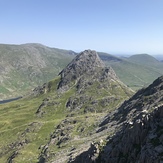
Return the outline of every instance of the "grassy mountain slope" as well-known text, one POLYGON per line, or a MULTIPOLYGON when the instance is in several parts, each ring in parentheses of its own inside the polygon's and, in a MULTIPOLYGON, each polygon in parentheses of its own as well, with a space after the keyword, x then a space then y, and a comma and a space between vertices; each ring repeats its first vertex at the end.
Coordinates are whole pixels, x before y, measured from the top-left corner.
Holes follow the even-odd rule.
POLYGON ((128 58, 128 60, 134 63, 138 63, 139 64, 151 66, 151 64, 156 66, 157 67, 159 63, 159 61, 153 57, 147 54, 136 54, 138 55, 133 55, 128 58))
POLYGON ((145 54, 142 54, 138 55, 134 55, 128 58, 124 58, 118 61, 111 61, 107 60, 105 61, 106 65, 110 65, 115 71, 118 76, 124 83, 130 87, 135 90, 137 90, 145 86, 147 86, 155 79, 163 74, 163 63, 161 62, 160 62, 153 57, 149 55, 145 54))
POLYGON ((0 114, 1 118, 0 123, 0 162, 12 161, 17 163, 36 162, 67 162, 87 148, 89 148, 90 143, 94 140, 98 140, 106 135, 105 133, 96 134, 96 129, 104 116, 119 106, 122 102, 130 97, 134 93, 122 83, 119 81, 112 69, 103 67, 103 63, 99 59, 95 52, 89 51, 85 51, 77 57, 60 73, 60 77, 58 77, 45 84, 41 87, 37 87, 28 97, 6 104, 0 105, 0 114))
POLYGON ((74 56, 74 52, 71 51, 52 48, 47 47, 40 44, 32 44, 14 45, 10 45, 0 44, 0 95, 0 99, 5 98, 20 96, 22 93, 26 92, 31 89, 38 85, 40 85, 52 79, 66 66, 69 61, 71 61, 74 56))

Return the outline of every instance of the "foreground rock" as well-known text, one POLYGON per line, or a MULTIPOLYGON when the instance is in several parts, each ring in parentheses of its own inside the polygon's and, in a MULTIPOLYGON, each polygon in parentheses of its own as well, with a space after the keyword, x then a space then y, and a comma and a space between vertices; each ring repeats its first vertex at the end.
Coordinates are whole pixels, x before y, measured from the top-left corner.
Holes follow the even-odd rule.
MULTIPOLYGON (((104 132, 104 130, 110 130, 110 126, 114 127, 115 132, 112 136, 110 135, 106 140, 106 145, 102 149, 100 153, 95 159, 89 159, 89 163, 94 161, 96 162, 109 163, 161 163, 163 160, 163 101, 162 97, 163 93, 163 77, 161 77, 156 80, 148 87, 139 91, 129 100, 123 103, 123 105, 118 109, 110 114, 108 114, 100 125, 101 130, 103 130, 99 132, 104 132)), ((82 154, 77 157, 74 162, 76 162, 80 156, 82 161, 77 162, 85 162, 84 155, 82 154)), ((89 147, 91 148, 87 151, 87 155, 89 152, 89 150, 93 147, 89 147)))

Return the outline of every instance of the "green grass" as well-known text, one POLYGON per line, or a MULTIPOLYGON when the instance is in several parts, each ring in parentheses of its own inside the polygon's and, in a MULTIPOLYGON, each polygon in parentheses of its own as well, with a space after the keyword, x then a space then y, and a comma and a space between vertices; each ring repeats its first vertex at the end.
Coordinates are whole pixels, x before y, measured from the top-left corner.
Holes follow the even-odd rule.
POLYGON ((66 114, 65 105, 68 97, 75 92, 72 89, 64 94, 60 95, 55 91, 57 88, 57 84, 60 78, 57 78, 51 81, 50 81, 48 85, 50 89, 49 92, 39 96, 38 97, 23 99, 6 104, 0 105, 0 154, 1 152, 0 162, 5 162, 10 155, 16 150, 19 150, 19 155, 15 158, 15 162, 29 162, 29 158, 33 162, 37 162, 39 154, 41 151, 41 149, 37 149, 41 146, 44 145, 48 142, 50 137, 50 133, 54 130, 55 126, 59 123, 65 118, 66 114), (58 102, 58 105, 48 106, 42 109, 46 112, 42 117, 36 115, 36 112, 43 99, 47 97, 52 101, 58 102), (9 145, 23 140, 27 140, 29 144, 25 144, 21 150, 17 147, 13 148, 9 148, 9 145), (34 122, 36 125, 33 127, 29 126, 34 122), (24 132, 28 129, 28 132, 24 132))
POLYGON ((0 93, 2 94, 9 93, 9 90, 2 86, 0 86, 0 93))
MULTIPOLYGON (((42 148, 40 148, 49 142, 50 136, 54 130, 57 125, 64 119, 65 119, 68 112, 67 108, 65 107, 66 103, 70 96, 73 97, 75 91, 75 87, 71 89, 63 94, 59 94, 55 91, 57 87, 57 85, 59 78, 56 79, 49 82, 50 91, 44 94, 34 98, 28 99, 23 99, 6 104, 0 105, 0 154, 1 152, 0 162, 5 162, 9 156, 11 156, 14 151, 18 150, 19 153, 14 160, 14 161, 18 163, 25 162, 37 162, 40 153, 42 148), (46 113, 39 117, 36 113, 38 107, 42 102, 42 100, 47 97, 52 102, 54 101, 58 104, 50 106, 48 106, 41 109, 46 113), (27 140, 28 143, 21 147, 10 148, 11 144, 20 142, 27 140), (33 121, 34 123, 32 127, 33 121)), ((71 117, 77 120, 77 122, 70 133, 72 139, 77 136, 84 137, 82 138, 89 136, 94 130, 97 125, 97 121, 101 115, 100 114, 104 115, 104 113, 93 113, 89 112, 85 114, 82 114, 77 113, 78 117, 71 117)), ((71 146, 72 142, 71 141, 68 143, 62 143, 62 149, 52 145, 49 147, 50 153, 58 152, 71 146)), ((100 98, 103 98, 100 96, 106 95, 106 89, 103 94, 97 96, 100 98)), ((80 145, 79 141, 76 141, 74 145, 80 145)), ((90 89, 88 89, 89 97, 91 94, 90 89)), ((98 106, 100 109, 100 102, 98 106)), ((86 104, 89 105, 89 103, 86 104)))

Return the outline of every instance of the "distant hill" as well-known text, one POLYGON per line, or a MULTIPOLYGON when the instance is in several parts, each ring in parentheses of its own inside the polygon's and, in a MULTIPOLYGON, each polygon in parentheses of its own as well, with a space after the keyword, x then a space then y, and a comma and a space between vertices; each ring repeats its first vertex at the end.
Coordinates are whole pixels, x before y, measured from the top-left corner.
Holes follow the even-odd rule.
POLYGON ((46 46, 39 44, 34 44, 30 44, 16 45, 12 45, 0 44, 0 95, 0 99, 10 98, 13 97, 20 96, 29 90, 33 89, 33 88, 46 82, 52 79, 71 61, 75 54, 75 52, 69 50, 65 50, 53 48, 50 48, 46 46))
POLYGON ((147 66, 154 66, 155 67, 156 66, 157 67, 160 63, 157 59, 150 55, 146 54, 136 54, 138 55, 133 55, 128 58, 128 61, 130 61, 134 63, 141 64, 147 66))
POLYGON ((99 57, 104 61, 109 61, 110 63, 110 61, 114 62, 118 62, 122 61, 122 59, 116 56, 106 53, 102 52, 98 52, 99 57))
POLYGON ((110 65, 115 71, 118 76, 124 83, 130 87, 135 90, 137 90, 145 86, 148 86, 153 80, 162 75, 163 75, 163 62, 157 60, 153 57, 147 54, 141 54, 137 55, 134 55, 128 58, 119 58, 122 59, 116 62, 111 60, 107 60, 105 61, 106 65, 110 65))
POLYGON ((161 55, 154 55, 155 58, 160 61, 163 61, 163 54, 161 55))

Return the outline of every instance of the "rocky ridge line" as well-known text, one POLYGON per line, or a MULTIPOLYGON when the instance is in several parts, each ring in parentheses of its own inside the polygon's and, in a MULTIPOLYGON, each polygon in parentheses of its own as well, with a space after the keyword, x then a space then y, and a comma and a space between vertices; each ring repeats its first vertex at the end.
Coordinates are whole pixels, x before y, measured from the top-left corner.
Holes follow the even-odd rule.
MULTIPOLYGON (((109 136, 106 140, 106 144, 100 152, 91 152, 96 146, 91 146, 88 151, 81 154, 72 162, 75 163, 77 162, 84 163, 85 161, 90 162, 113 163, 163 163, 163 97, 162 99, 163 93, 163 75, 157 79, 148 87, 137 92, 133 97, 126 101, 117 109, 111 113, 106 116, 103 121, 99 126, 101 128, 96 132, 110 131, 111 128, 115 130, 114 134, 109 136)), ((99 151, 100 146, 95 150, 99 151)))
POLYGON ((105 68, 105 65, 99 57, 96 51, 90 50, 86 50, 82 52, 72 60, 72 62, 65 67, 59 74, 61 76, 61 80, 58 86, 58 89, 64 91, 68 90, 73 80, 74 81, 79 80, 82 75, 92 76, 96 75, 98 68, 99 70, 103 69, 103 78, 104 76, 108 76, 110 75, 112 79, 116 78, 117 79, 115 72, 110 68, 105 68))

